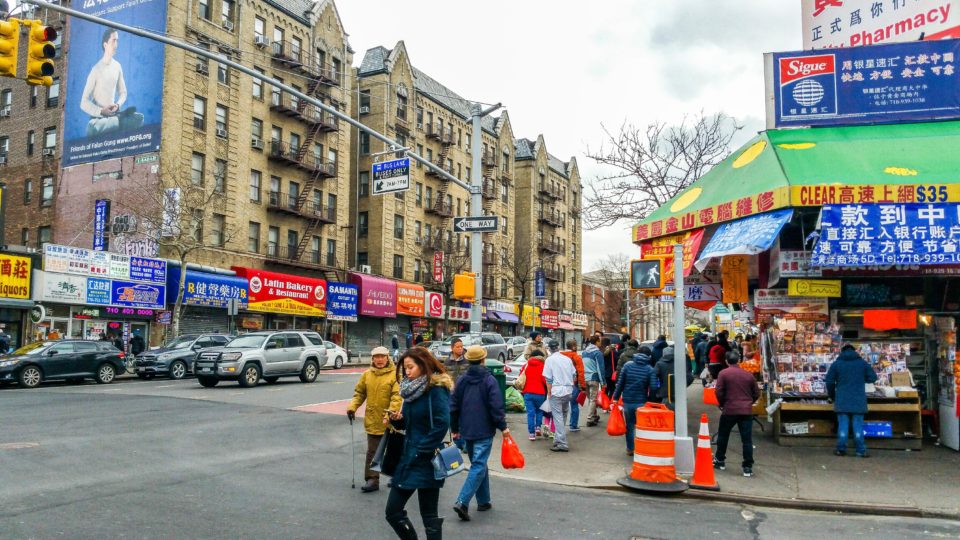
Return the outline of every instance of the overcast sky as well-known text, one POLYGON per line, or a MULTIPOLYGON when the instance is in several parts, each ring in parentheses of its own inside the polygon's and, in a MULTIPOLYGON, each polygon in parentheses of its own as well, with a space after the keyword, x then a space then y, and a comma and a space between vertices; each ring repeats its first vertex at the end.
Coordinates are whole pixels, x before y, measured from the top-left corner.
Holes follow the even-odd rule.
MULTIPOLYGON (((616 128, 625 121, 642 126, 654 121, 675 122, 686 113, 725 111, 747 126, 738 143, 764 128, 762 53, 802 49, 800 0, 669 0, 613 0, 583 1, 488 0, 481 2, 366 0, 339 0, 337 4, 358 64, 367 49, 380 45, 390 48, 403 39, 414 65, 467 99, 489 103, 502 102, 508 108, 516 136, 534 139, 542 132, 549 152, 564 160, 576 156, 585 186, 600 173, 596 164, 584 156, 587 150, 597 148, 603 139, 601 124, 616 128), (482 7, 482 11, 468 12, 467 5, 482 7)), ((629 223, 618 226, 584 233, 584 271, 593 270, 595 262, 608 253, 621 252, 635 257, 639 250, 630 242, 629 223)))

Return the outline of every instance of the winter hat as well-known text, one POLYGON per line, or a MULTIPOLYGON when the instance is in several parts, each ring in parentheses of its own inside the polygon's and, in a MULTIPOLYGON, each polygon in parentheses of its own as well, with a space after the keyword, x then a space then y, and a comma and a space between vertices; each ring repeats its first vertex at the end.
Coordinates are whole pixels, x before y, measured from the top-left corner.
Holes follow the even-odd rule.
POLYGON ((667 359, 673 359, 674 353, 675 355, 675 350, 674 346, 669 346, 668 344, 668 346, 664 348, 662 354, 662 358, 667 359))
POLYGON ((529 336, 531 340, 536 339, 536 337, 540 335, 540 333, 538 332, 534 331, 530 333, 529 336))
POLYGON ((556 340, 552 339, 547 343, 547 346, 550 352, 557 352, 559 349, 559 344, 556 340))
POLYGON ((476 364, 481 362, 486 358, 487 354, 486 350, 481 346, 474 345, 467 348, 465 355, 466 360, 472 364, 476 364))
POLYGON ((382 346, 379 346, 374 348, 371 352, 371 356, 383 355, 384 356, 389 356, 389 352, 387 348, 382 346))

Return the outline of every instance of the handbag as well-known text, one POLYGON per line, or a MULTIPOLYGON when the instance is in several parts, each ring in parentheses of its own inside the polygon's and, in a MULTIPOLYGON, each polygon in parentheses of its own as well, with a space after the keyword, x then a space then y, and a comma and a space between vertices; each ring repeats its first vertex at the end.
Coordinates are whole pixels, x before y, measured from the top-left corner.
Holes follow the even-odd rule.
POLYGON ((370 469, 387 476, 393 476, 402 454, 404 442, 404 433, 393 429, 387 429, 381 438, 380 442, 371 463, 370 469))
POLYGON ((466 469, 465 463, 459 448, 452 444, 446 444, 444 448, 436 450, 435 454, 431 461, 434 471, 434 478, 437 480, 442 480, 461 472, 466 469))
POLYGON ((513 384, 514 387, 522 392, 523 388, 525 387, 526 381, 526 374, 524 369, 519 375, 513 384))
POLYGON ((547 413, 551 413, 552 411, 551 397, 547 396, 542 405, 539 407, 542 412, 547 413))

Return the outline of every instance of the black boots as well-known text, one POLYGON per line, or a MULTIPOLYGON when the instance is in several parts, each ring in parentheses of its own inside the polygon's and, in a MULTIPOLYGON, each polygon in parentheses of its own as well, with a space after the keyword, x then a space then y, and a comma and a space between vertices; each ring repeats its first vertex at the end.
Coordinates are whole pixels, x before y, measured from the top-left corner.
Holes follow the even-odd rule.
MULTIPOLYGON (((389 520, 388 522, 401 540, 418 540, 418 535, 410 519, 406 517, 397 519, 389 520)), ((440 536, 435 537, 440 539, 440 536)), ((429 534, 429 528, 428 530, 428 536, 429 534)))
POLYGON ((423 519, 424 523, 427 540, 442 540, 442 525, 445 519, 437 517, 438 518, 423 519))

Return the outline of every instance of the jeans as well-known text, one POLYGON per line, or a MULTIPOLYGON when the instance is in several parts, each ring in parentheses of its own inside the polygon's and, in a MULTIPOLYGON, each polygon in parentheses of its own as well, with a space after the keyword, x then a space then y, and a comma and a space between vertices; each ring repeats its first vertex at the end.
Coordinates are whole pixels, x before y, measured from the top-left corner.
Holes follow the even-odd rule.
POLYGON ((715 457, 717 461, 724 462, 726 457, 726 452, 729 441, 730 435, 734 426, 737 426, 741 438, 743 459, 742 464, 743 467, 752 467, 754 463, 753 456, 752 433, 753 415, 721 415, 720 420, 717 439, 717 452, 715 457))
POLYGON ((388 522, 393 522, 408 517, 404 507, 415 491, 417 492, 420 512, 425 527, 429 521, 438 518, 438 504, 440 488, 421 488, 417 490, 411 490, 401 489, 395 486, 389 492, 385 511, 385 515, 388 522))
MULTIPOLYGON (((628 451, 632 453, 634 450, 636 421, 636 410, 639 408, 644 406, 644 403, 629 403, 623 402, 623 412, 626 425, 626 431, 625 435, 626 441, 626 447, 628 451)), ((618 414, 617 409, 615 406, 612 414, 618 414)))
POLYGON ((867 453, 863 428, 864 414, 859 414, 837 413, 838 423, 838 429, 836 450, 843 452, 846 451, 848 440, 848 432, 852 422, 856 452, 859 456, 867 453))
POLYGON ((470 469, 457 499, 458 503, 468 506, 475 494, 478 504, 489 504, 491 500, 487 462, 490 456, 493 443, 493 437, 484 439, 467 440, 465 445, 467 453, 470 459, 470 469))
POLYGON ((554 441, 554 446, 561 448, 568 448, 567 437, 567 423, 570 412, 571 394, 562 397, 552 396, 550 398, 552 415, 555 426, 554 441))
POLYGON ((599 421, 598 407, 596 403, 596 399, 599 394, 600 389, 600 385, 599 381, 589 381, 587 384, 587 388, 588 396, 586 406, 586 411, 588 424, 600 422, 599 421))
POLYGON ((580 408, 579 404, 577 403, 577 399, 580 393, 580 387, 574 386, 571 402, 570 421, 570 429, 578 428, 579 424, 580 408))
POLYGON ((546 399, 546 395, 540 394, 524 394, 524 401, 527 415, 528 429, 528 433, 533 435, 538 428, 543 424, 543 412, 540 408, 546 399))

